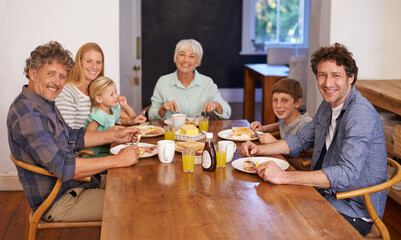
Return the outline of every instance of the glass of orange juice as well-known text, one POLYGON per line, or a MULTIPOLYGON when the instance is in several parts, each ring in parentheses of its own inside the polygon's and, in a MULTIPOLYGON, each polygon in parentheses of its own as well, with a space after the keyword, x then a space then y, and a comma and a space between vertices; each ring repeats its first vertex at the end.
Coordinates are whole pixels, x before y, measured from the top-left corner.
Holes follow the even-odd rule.
POLYGON ((209 116, 201 116, 200 120, 199 121, 199 130, 203 131, 208 132, 209 118, 209 116))
POLYGON ((175 137, 175 127, 172 125, 165 125, 164 128, 165 140, 170 140, 174 141, 175 137))
POLYGON ((227 145, 219 144, 217 146, 216 155, 217 167, 225 167, 226 163, 227 149, 227 145))
POLYGON ((190 148, 184 148, 182 152, 183 170, 185 172, 192 172, 194 171, 195 159, 195 150, 190 148))

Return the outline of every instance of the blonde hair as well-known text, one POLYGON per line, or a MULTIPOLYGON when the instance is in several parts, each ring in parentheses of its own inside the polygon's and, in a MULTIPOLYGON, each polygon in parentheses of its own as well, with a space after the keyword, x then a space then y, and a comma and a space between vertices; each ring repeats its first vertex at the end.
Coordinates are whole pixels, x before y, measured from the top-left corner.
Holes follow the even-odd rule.
POLYGON ((88 87, 89 96, 91 101, 91 108, 95 107, 99 105, 95 98, 96 96, 100 96, 110 87, 115 85, 114 81, 109 78, 104 76, 101 76, 91 82, 88 87))
POLYGON ((104 55, 102 50, 98 44, 89 42, 81 46, 77 53, 76 57, 75 58, 75 64, 74 66, 67 77, 66 84, 71 84, 78 87, 82 85, 85 81, 84 74, 82 67, 82 63, 81 61, 85 53, 86 53, 93 50, 99 52, 102 56, 102 68, 100 74, 99 72, 99 76, 103 76, 104 74, 104 55))
POLYGON ((193 39, 185 39, 181 40, 177 43, 174 54, 174 63, 176 63, 176 59, 179 52, 188 49, 194 52, 198 57, 198 66, 200 66, 203 55, 203 50, 201 44, 197 41, 193 39))

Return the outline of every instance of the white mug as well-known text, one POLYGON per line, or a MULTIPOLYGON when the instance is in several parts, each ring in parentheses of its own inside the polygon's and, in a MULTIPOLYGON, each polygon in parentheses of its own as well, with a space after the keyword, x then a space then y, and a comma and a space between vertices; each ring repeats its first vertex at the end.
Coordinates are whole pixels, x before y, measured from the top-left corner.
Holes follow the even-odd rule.
POLYGON ((226 163, 227 162, 231 162, 233 158, 235 152, 237 148, 237 145, 232 141, 219 141, 218 144, 220 148, 220 145, 226 145, 227 147, 226 163))
POLYGON ((169 163, 173 161, 175 152, 175 142, 170 140, 161 140, 157 142, 157 147, 159 160, 163 163, 169 163))
POLYGON ((172 122, 175 127, 177 130, 181 128, 181 127, 185 125, 186 119, 186 115, 184 114, 173 114, 172 117, 172 122))

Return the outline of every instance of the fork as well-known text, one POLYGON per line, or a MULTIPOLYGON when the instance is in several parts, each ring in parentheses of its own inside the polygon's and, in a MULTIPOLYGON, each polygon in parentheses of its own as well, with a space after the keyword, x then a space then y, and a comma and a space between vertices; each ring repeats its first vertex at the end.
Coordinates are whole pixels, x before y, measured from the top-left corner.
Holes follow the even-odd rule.
POLYGON ((250 160, 246 160, 243 162, 251 164, 255 169, 257 168, 256 164, 254 164, 256 163, 250 160))
POLYGON ((141 134, 139 134, 137 138, 137 141, 134 143, 130 142, 132 143, 127 143, 128 146, 132 146, 133 145, 138 146, 139 142, 141 138, 141 134))

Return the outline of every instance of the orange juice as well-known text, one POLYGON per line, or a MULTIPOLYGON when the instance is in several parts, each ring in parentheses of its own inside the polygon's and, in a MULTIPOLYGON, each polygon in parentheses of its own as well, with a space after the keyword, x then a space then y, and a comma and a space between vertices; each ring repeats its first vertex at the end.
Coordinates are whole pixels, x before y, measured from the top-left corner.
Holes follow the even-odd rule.
POLYGON ((173 131, 165 131, 165 140, 170 140, 174 141, 175 137, 175 132, 173 131))
POLYGON ((192 172, 194 171, 195 157, 194 153, 192 154, 183 154, 183 171, 186 172, 192 172))
POLYGON ((221 151, 217 151, 216 156, 217 163, 217 167, 225 167, 226 163, 226 159, 227 153, 224 151, 225 152, 221 151))
POLYGON ((208 126, 209 122, 205 120, 201 120, 200 122, 199 120, 199 130, 207 132, 208 130, 208 126))

